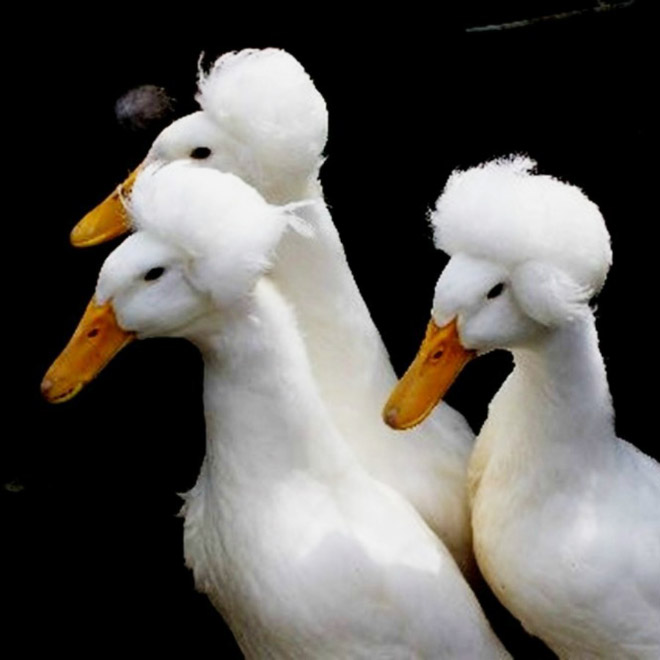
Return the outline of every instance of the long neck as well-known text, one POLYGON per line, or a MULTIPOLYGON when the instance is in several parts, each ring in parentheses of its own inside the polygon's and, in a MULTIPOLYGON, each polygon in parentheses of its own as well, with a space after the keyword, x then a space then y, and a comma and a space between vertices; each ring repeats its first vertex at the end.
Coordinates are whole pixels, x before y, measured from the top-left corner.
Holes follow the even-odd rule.
POLYGON ((385 348, 351 272, 339 236, 324 202, 319 197, 314 205, 301 209, 299 213, 314 231, 311 237, 289 232, 278 249, 278 258, 272 275, 284 294, 293 305, 309 351, 312 367, 325 401, 341 416, 349 416, 353 410, 371 410, 378 419, 381 405, 396 380, 385 348))
POLYGON ((265 488, 297 471, 329 472, 342 469, 351 458, 334 428, 318 395, 309 368, 306 353, 290 310, 275 287, 263 278, 255 289, 253 297, 233 315, 224 315, 219 321, 222 330, 196 339, 205 359, 205 411, 207 430, 207 454, 204 468, 214 472, 214 480, 229 486, 239 484, 265 488))
POLYGON ((616 441, 613 425, 613 411, 603 359, 599 351, 594 319, 592 313, 587 313, 583 318, 563 327, 549 331, 531 347, 514 351, 515 369, 491 405, 491 413, 485 429, 497 425, 498 443, 506 444, 509 455, 519 458, 525 457, 532 461, 583 469, 586 465, 595 465, 599 457, 608 460, 616 441), (582 454, 587 459, 583 462, 578 459, 582 454))

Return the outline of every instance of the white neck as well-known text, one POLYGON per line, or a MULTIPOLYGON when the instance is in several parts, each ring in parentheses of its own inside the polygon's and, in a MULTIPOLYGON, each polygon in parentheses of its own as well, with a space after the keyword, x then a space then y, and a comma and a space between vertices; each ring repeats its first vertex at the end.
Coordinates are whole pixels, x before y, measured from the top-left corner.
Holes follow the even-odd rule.
POLYGON ((343 469, 350 456, 334 428, 318 395, 311 375, 305 350, 290 310, 275 287, 263 278, 255 289, 253 296, 232 314, 224 314, 213 325, 221 330, 192 338, 202 351, 205 364, 204 402, 207 431, 207 453, 204 469, 211 471, 210 481, 222 487, 236 485, 252 488, 264 488, 298 470, 325 473, 343 469))
POLYGON ((584 472, 587 465, 597 469, 599 456, 607 460, 616 442, 613 424, 613 409, 603 359, 600 353, 593 315, 588 311, 583 317, 568 325, 548 331, 530 347, 514 350, 515 369, 492 403, 489 417, 483 430, 487 433, 497 427, 495 446, 523 471, 541 463, 544 467, 543 472, 550 475, 550 464, 561 470, 584 472))
POLYGON ((468 458, 473 446, 473 435, 464 419, 445 404, 441 404, 426 423, 406 434, 390 430, 382 420, 382 409, 397 380, 385 346, 350 270, 341 241, 324 200, 319 196, 314 203, 297 211, 313 230, 311 238, 290 230, 279 244, 272 277, 295 310, 308 352, 312 370, 322 397, 339 430, 350 445, 361 465, 373 476, 393 487, 412 503, 464 565, 470 552, 465 493, 465 474, 468 458))
MULTIPOLYGON (((586 312, 584 317, 568 325, 551 331, 530 349, 514 351, 514 359, 521 383, 527 390, 529 401, 538 414, 543 409, 549 413, 554 409, 562 409, 566 413, 562 420, 563 424, 572 423, 576 436, 601 437, 613 434, 613 408, 603 359, 600 352, 594 317, 591 312, 586 312)), ((571 438, 564 434, 563 440, 571 442, 571 438)))
POLYGON ((313 371, 324 399, 337 418, 339 426, 346 431, 356 426, 357 418, 367 415, 376 420, 380 420, 380 410, 396 380, 386 350, 350 270, 340 238, 323 200, 319 196, 314 205, 303 208, 298 212, 314 231, 314 237, 309 237, 290 231, 279 246, 273 277, 287 299, 294 307, 309 353, 313 371))

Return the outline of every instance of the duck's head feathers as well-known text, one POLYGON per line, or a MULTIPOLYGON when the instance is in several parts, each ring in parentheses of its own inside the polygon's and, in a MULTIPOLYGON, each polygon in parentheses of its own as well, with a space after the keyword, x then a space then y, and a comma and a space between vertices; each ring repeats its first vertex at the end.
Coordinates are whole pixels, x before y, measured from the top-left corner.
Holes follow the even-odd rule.
POLYGON ((612 260, 609 235, 599 209, 579 188, 550 176, 535 173, 536 163, 527 157, 509 156, 466 170, 453 172, 431 215, 436 245, 450 255, 463 253, 508 267, 514 267, 528 261, 537 261, 556 267, 573 280, 578 287, 597 293, 603 285, 612 260))
POLYGON ((211 169, 196 167, 187 161, 177 161, 164 166, 152 165, 145 168, 136 181, 128 205, 133 224, 139 230, 146 231, 188 254, 196 287, 209 293, 224 308, 251 291, 257 279, 269 269, 273 255, 278 243, 288 226, 300 221, 292 214, 297 205, 280 207, 268 204, 257 191, 236 176, 211 169))
POLYGON ((72 231, 71 240, 74 245, 82 247, 98 244, 129 231, 131 226, 121 200, 130 196, 135 178, 140 171, 150 164, 165 164, 180 160, 204 167, 234 174, 256 188, 270 203, 283 204, 318 197, 320 190, 316 180, 323 161, 322 154, 326 142, 328 117, 324 100, 299 62, 286 52, 275 49, 257 50, 251 49, 225 55, 219 58, 208 73, 200 72, 198 99, 202 109, 175 121, 158 135, 144 161, 113 193, 84 217, 72 231))
POLYGON ((236 142, 238 152, 239 145, 250 152, 252 179, 242 176, 262 190, 270 185, 271 181, 265 181, 263 187, 258 178, 276 176, 297 179, 316 174, 321 163, 321 156, 327 139, 328 117, 325 101, 300 63, 290 53, 270 47, 264 50, 250 49, 225 54, 216 61, 207 74, 200 70, 197 99, 205 114, 236 142))
POLYGON ((523 156, 511 156, 452 174, 430 217, 437 245, 452 257, 436 284, 430 327, 417 357, 389 400, 385 410, 385 421, 396 428, 407 428, 422 420, 442 396, 467 360, 476 355, 498 348, 514 349, 528 347, 555 328, 589 315, 589 299, 603 286, 612 258, 609 235, 598 207, 578 188, 550 176, 535 174, 535 162, 523 156))
POLYGON ((49 370, 42 384, 44 395, 52 402, 65 401, 73 396, 102 369, 123 346, 135 337, 172 336, 186 337, 199 342, 218 333, 218 319, 241 314, 259 279, 269 267, 278 242, 288 226, 300 221, 292 217, 293 208, 271 206, 252 188, 234 175, 195 166, 189 162, 179 161, 165 165, 146 165, 136 178, 128 206, 132 226, 139 229, 110 254, 101 268, 95 294, 70 342, 49 370))

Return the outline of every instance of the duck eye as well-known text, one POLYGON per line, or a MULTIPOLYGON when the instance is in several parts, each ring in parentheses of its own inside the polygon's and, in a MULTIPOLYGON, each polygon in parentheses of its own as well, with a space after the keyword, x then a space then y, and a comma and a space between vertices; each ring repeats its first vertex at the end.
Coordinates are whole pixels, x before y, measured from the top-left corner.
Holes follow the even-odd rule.
POLYGON ((497 297, 504 291, 505 287, 505 283, 498 283, 490 289, 486 295, 486 299, 493 299, 497 297))
POLYGON ((165 267, 155 267, 146 272, 143 278, 146 281, 152 281, 157 279, 161 277, 165 271, 165 267))
POLYGON ((211 154, 211 150, 206 147, 198 147, 193 149, 189 156, 194 159, 204 159, 208 158, 211 154))

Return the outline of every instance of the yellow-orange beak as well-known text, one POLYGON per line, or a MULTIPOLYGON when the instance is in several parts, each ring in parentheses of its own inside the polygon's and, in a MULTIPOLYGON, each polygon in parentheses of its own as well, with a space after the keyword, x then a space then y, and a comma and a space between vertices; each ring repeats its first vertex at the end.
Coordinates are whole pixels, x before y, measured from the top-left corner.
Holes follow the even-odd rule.
POLYGON ((393 391, 384 407, 383 416, 385 421, 390 427, 400 430, 411 428, 424 420, 445 394, 466 363, 475 356, 476 352, 464 348, 460 342, 455 319, 440 329, 432 319, 427 328, 426 335, 415 359, 393 391))
POLYGON ((71 232, 70 241, 76 247, 87 247, 99 244, 124 234, 130 230, 130 223, 122 199, 129 196, 140 168, 139 166, 130 174, 124 182, 117 187, 113 193, 80 220, 71 232))
POLYGON ((41 385, 42 394, 50 403, 61 403, 72 398, 108 364, 115 354, 136 337, 134 333, 125 331, 119 327, 111 303, 99 305, 92 299, 71 339, 65 348, 46 373, 41 385))

